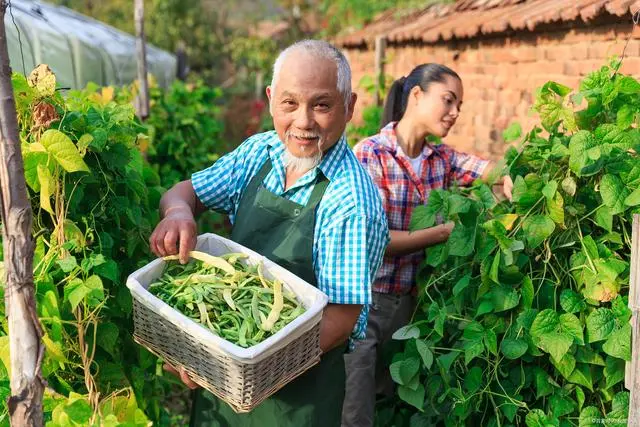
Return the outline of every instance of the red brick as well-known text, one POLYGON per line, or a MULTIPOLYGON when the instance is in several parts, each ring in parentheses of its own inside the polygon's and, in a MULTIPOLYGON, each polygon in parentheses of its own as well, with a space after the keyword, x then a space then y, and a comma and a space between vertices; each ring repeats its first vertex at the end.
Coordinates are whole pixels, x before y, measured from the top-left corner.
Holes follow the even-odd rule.
POLYGON ((509 88, 500 91, 498 95, 498 102, 508 105, 516 105, 520 102, 521 96, 520 92, 509 88))
POLYGON ((573 61, 569 61, 564 64, 564 73, 569 76, 576 76, 580 75, 581 69, 580 65, 577 62, 573 61))
POLYGON ((589 42, 582 42, 576 44, 570 45, 570 54, 571 52, 570 58, 574 60, 582 60, 588 58, 589 42))
POLYGON ((515 49, 514 53, 517 57, 518 63, 527 62, 532 62, 536 60, 538 55, 536 47, 530 46, 520 46, 515 49))
POLYGON ((554 61, 564 61, 571 56, 571 47, 564 45, 548 45, 545 50, 545 56, 547 60, 554 61))
POLYGON ((620 71, 622 73, 636 76, 640 75, 640 58, 626 58, 623 62, 620 71))
POLYGON ((607 41, 603 42, 596 42, 592 43, 589 47, 589 58, 592 59, 608 60, 613 56, 619 56, 622 52, 623 44, 607 41))

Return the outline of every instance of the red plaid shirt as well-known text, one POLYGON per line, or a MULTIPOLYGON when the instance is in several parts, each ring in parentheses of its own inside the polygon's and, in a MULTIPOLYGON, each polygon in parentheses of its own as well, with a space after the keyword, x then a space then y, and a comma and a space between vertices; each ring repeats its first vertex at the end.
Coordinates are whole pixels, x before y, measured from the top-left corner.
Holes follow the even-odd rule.
MULTIPOLYGON (((390 230, 408 231, 413 210, 416 206, 426 204, 432 189, 445 189, 456 183, 461 186, 468 185, 481 176, 489 162, 476 156, 458 152, 444 144, 434 146, 426 143, 421 154, 422 159, 421 176, 418 177, 411 166, 409 158, 399 149, 395 129, 396 123, 392 122, 383 128, 380 133, 358 143, 354 148, 355 155, 370 175, 380 191, 390 230)), ((425 257, 424 250, 408 255, 391 257, 385 256, 376 277, 373 290, 380 293, 407 294, 413 290, 418 267, 425 257)))

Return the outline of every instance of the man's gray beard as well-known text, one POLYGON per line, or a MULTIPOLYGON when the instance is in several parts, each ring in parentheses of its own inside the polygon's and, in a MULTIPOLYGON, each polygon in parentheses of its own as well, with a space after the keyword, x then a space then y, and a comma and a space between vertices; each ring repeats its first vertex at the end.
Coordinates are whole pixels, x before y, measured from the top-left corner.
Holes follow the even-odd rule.
POLYGON ((307 157, 298 157, 291 153, 288 147, 288 140, 285 146, 284 159, 285 168, 294 172, 300 172, 305 173, 310 170, 316 167, 320 164, 323 154, 321 150, 322 143, 322 139, 319 139, 318 144, 318 148, 317 152, 313 156, 307 157))

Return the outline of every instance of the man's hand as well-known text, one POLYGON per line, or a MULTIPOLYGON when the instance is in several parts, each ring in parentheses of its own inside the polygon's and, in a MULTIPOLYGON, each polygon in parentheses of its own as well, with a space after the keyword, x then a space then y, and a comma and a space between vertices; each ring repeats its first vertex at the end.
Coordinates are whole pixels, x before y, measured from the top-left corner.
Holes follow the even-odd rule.
POLYGON ((163 367, 166 371, 171 373, 180 379, 181 379, 184 384, 189 388, 193 390, 200 387, 196 382, 192 381, 188 374, 183 368, 179 367, 177 369, 168 363, 164 363, 163 367))
POLYGON ((193 214, 188 206, 180 206, 170 207, 165 210, 165 216, 155 228, 150 238, 150 247, 152 252, 160 257, 177 254, 179 249, 179 254, 180 262, 184 264, 189 260, 188 253, 195 248, 197 235, 197 225, 193 214))

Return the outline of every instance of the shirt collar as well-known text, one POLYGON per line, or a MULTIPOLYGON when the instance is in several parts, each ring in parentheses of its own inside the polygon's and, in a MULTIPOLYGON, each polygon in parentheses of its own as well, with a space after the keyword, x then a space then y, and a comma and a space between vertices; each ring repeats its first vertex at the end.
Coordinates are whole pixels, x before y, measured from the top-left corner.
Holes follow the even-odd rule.
MULTIPOLYGON (((396 131, 397 123, 399 122, 391 122, 381 129, 380 133, 379 144, 394 156, 400 156, 408 158, 404 152, 399 147, 396 131)), ((422 156, 429 158, 435 152, 434 147, 428 142, 423 146, 422 156)))

